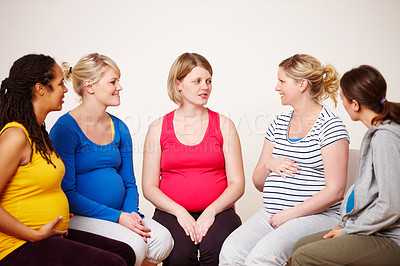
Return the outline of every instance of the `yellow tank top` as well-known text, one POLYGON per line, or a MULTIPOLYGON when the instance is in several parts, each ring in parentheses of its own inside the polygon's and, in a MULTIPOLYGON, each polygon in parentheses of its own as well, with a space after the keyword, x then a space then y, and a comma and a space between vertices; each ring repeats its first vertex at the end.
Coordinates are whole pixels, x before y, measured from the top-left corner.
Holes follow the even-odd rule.
MULTIPOLYGON (((67 230, 69 221, 69 207, 67 198, 61 188, 61 182, 65 172, 65 168, 62 160, 53 153, 50 158, 56 167, 48 163, 36 150, 33 146, 32 158, 31 162, 23 166, 18 167, 17 171, 4 188, 0 195, 0 206, 21 222, 35 230, 52 221, 59 216, 63 216, 63 219, 57 224, 56 229, 61 230, 67 230)), ((0 232, 0 260, 13 251, 28 241, 0 232)), ((12 127, 18 127, 23 129, 30 143, 32 143, 28 133, 24 126, 16 122, 12 122, 5 125, 0 134, 6 129, 12 127)))

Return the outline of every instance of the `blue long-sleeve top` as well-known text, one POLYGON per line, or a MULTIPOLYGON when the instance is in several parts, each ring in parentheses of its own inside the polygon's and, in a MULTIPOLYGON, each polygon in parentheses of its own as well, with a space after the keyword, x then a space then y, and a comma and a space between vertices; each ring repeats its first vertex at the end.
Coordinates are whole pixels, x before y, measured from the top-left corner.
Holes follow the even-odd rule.
POLYGON ((116 117, 109 114, 112 120, 114 128, 114 137, 111 143, 104 145, 99 145, 88 139, 72 116, 68 113, 59 118, 50 131, 50 137, 56 150, 63 160, 65 165, 65 175, 62 182, 62 188, 68 198, 71 212, 79 215, 117 222, 121 212, 139 212, 138 208, 139 204, 138 190, 136 184, 133 168, 132 147, 132 139, 128 128, 125 123, 116 117))

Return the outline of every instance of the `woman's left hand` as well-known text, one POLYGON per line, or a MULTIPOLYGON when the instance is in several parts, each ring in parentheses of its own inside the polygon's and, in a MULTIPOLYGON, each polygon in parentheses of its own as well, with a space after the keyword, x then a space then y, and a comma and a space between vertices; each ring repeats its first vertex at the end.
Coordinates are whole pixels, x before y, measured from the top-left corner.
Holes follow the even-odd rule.
POLYGON ((118 223, 126 227, 141 236, 146 244, 147 242, 147 238, 152 237, 147 233, 151 231, 149 228, 143 226, 142 221, 142 219, 140 215, 134 212, 130 213, 122 212, 118 220, 118 223))
POLYGON ((199 217, 196 221, 195 228, 195 237, 196 235, 195 244, 196 244, 200 243, 205 235, 206 235, 210 227, 211 227, 215 220, 215 214, 214 214, 210 211, 206 209, 199 217))
POLYGON ((269 221, 269 224, 276 229, 282 225, 286 222, 297 217, 295 216, 294 212, 294 209, 292 208, 288 208, 290 209, 287 209, 280 211, 271 217, 269 221))
POLYGON ((141 237, 142 235, 143 241, 147 243, 147 238, 149 238, 151 237, 149 233, 151 230, 143 225, 142 221, 142 217, 137 213, 135 212, 131 212, 130 214, 133 219, 137 221, 137 225, 135 226, 137 230, 137 231, 134 232, 138 233, 141 237))

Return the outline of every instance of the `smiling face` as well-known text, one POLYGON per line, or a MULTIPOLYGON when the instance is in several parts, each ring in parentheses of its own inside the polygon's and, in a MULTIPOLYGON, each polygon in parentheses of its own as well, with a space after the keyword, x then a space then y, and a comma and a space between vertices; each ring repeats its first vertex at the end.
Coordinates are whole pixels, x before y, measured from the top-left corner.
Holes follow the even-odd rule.
POLYGON ((111 67, 104 73, 102 78, 95 84, 91 85, 91 89, 89 93, 93 95, 98 102, 106 106, 106 107, 111 106, 118 106, 120 103, 120 96, 119 92, 123 89, 122 88, 119 82, 119 77, 111 67))
POLYGON ((212 90, 212 77, 210 73, 206 69, 197 66, 190 71, 181 81, 177 81, 178 90, 179 90, 182 96, 183 104, 181 105, 190 104, 204 106, 207 102, 209 97, 212 90))
POLYGON ((60 111, 62 108, 63 101, 64 95, 68 90, 64 84, 64 79, 62 71, 58 64, 55 63, 53 67, 54 78, 51 80, 47 86, 47 93, 46 94, 48 98, 46 101, 48 103, 50 111, 60 111))
POLYGON ((294 101, 299 98, 301 94, 300 87, 300 83, 293 79, 288 76, 285 70, 281 67, 279 67, 278 74, 278 82, 275 88, 275 89, 281 96, 281 101, 282 105, 292 105, 294 101))

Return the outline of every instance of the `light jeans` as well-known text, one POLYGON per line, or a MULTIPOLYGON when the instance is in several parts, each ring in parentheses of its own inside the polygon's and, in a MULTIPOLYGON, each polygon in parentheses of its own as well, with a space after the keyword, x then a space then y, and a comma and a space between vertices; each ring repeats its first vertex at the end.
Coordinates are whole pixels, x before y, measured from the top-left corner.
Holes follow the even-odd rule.
POLYGON ((173 247, 173 238, 168 230, 157 222, 150 218, 144 217, 142 221, 143 226, 150 228, 151 232, 148 233, 152 236, 147 239, 147 245, 141 236, 127 228, 115 222, 76 215, 75 215, 70 219, 69 228, 88 232, 124 242, 130 245, 134 250, 136 257, 136 261, 135 265, 141 265, 144 260, 157 264, 162 262, 170 253, 173 247))
POLYGON ((220 255, 220 265, 285 265, 292 255, 294 246, 297 241, 304 236, 317 232, 330 229, 336 226, 339 222, 339 214, 332 211, 327 211, 317 214, 298 218, 288 221, 275 230, 269 223, 270 216, 263 207, 231 234, 225 241, 222 247, 220 255))

